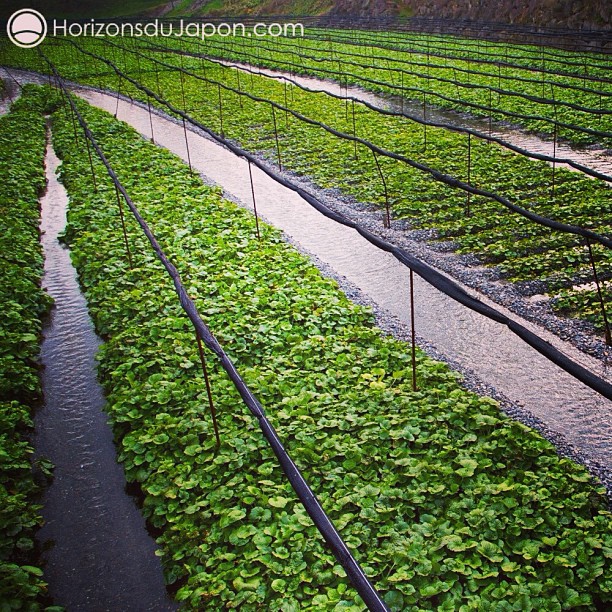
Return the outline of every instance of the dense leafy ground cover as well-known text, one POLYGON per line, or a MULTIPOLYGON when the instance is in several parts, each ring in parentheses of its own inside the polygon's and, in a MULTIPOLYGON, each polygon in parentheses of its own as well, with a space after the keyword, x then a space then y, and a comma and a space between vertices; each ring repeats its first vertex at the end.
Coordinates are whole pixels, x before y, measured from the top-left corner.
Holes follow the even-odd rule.
MULTIPOLYGON (((559 47, 474 38, 451 34, 402 31, 337 30, 326 28, 321 29, 309 27, 307 31, 307 37, 350 43, 361 46, 373 46, 377 48, 402 50, 408 53, 428 54, 433 57, 467 59, 483 63, 498 61, 529 69, 533 72, 556 70, 560 73, 586 77, 597 76, 606 78, 606 67, 609 63, 609 56, 604 53, 569 50, 562 48, 568 41, 560 41, 559 47)), ((545 43, 546 35, 540 40, 545 43)))
MULTIPOLYGON (((350 303, 336 286, 282 240, 278 232, 266 226, 258 243, 252 215, 221 198, 219 191, 206 186, 172 155, 159 149, 110 116, 80 104, 90 126, 120 178, 175 264, 199 309, 266 408, 268 415, 355 554, 394 610, 427 609, 531 610, 592 609, 612 599, 610 516, 601 489, 594 486, 585 469, 555 455, 554 448, 534 432, 502 416, 494 402, 464 391, 449 368, 418 353, 418 391, 411 391, 408 346, 380 334, 367 310, 350 303)), ((98 163, 98 192, 94 191, 83 139, 75 143, 70 116, 58 110, 53 121, 54 144, 63 161, 61 175, 71 197, 67 237, 97 329, 107 339, 100 356, 100 369, 127 478, 142 483, 145 515, 158 530, 166 577, 187 609, 359 610, 364 609, 288 486, 251 416, 212 359, 208 358, 223 443, 216 450, 192 328, 178 306, 171 284, 132 221, 127 225, 135 266, 127 266, 115 194, 98 163)))
MULTIPOLYGON (((572 223, 608 235, 612 234, 610 190, 606 184, 557 167, 553 192, 551 167, 543 162, 536 162, 494 145, 441 129, 427 128, 403 118, 385 116, 356 104, 354 125, 351 105, 323 94, 311 93, 262 77, 238 73, 203 60, 182 59, 156 52, 154 57, 205 76, 208 82, 171 70, 127 50, 89 41, 88 47, 116 62, 123 70, 182 109, 184 92, 187 113, 249 149, 262 152, 275 162, 277 155, 273 124, 276 118, 283 168, 313 178, 319 186, 337 188, 356 199, 381 205, 384 201, 384 188, 371 151, 344 140, 278 109, 273 116, 270 100, 349 135, 353 133, 389 151, 396 152, 470 184, 505 197, 527 209, 562 222, 572 223), (258 103, 215 85, 215 81, 262 98, 258 103)), ((492 200, 479 197, 468 198, 464 192, 445 185, 399 161, 378 156, 388 189, 393 217, 407 220, 411 228, 435 230, 439 238, 456 242, 461 252, 477 253, 485 263, 496 265, 507 279, 518 282, 539 280, 544 283, 533 286, 540 292, 544 286, 554 298, 553 303, 560 311, 590 320, 601 329, 603 318, 586 246, 583 239, 544 228, 508 210, 492 200)), ((146 101, 144 94, 118 77, 108 66, 71 48, 53 46, 48 51, 67 77, 115 89, 146 101)), ((593 245, 600 278, 604 281, 604 300, 612 303, 612 255, 608 249, 593 245)), ((29 67, 41 69, 35 58, 29 67)))
POLYGON ((39 236, 39 193, 45 187, 44 162, 46 132, 44 120, 40 113, 30 111, 27 100, 22 100, 11 113, 0 118, 0 261, 0 358, 0 610, 36 610, 45 588, 40 568, 33 565, 34 532, 40 522, 39 507, 34 502, 37 491, 32 474, 30 462, 32 451, 29 440, 32 429, 32 413, 41 396, 37 362, 42 325, 41 318, 49 307, 49 299, 40 287, 43 265, 39 236))
MULTIPOLYGON (((384 35, 371 35, 367 44, 335 39, 333 31, 318 38, 264 40, 246 37, 209 39, 205 43, 189 40, 187 47, 196 48, 207 55, 248 62, 289 72, 311 75, 357 85, 376 92, 404 96, 421 104, 424 93, 428 103, 444 108, 510 122, 539 133, 553 135, 554 127, 547 119, 612 134, 612 114, 598 114, 600 110, 612 110, 612 84, 608 80, 610 63, 576 69, 576 77, 565 73, 567 66, 551 58, 532 58, 529 66, 511 65, 501 53, 490 60, 491 65, 470 61, 469 45, 462 51, 463 59, 446 54, 436 55, 427 52, 427 44, 422 42, 420 52, 414 52, 410 45, 400 42, 390 46, 384 43, 384 35), (602 80, 586 81, 583 74, 586 69, 586 75, 602 80), (504 111, 526 116, 508 116, 504 111), (543 68, 546 72, 533 72, 534 68, 543 68), (575 105, 589 110, 580 110, 569 105, 575 105)), ((566 127, 559 127, 558 135, 578 144, 599 143, 611 147, 612 138, 594 135, 566 127)))

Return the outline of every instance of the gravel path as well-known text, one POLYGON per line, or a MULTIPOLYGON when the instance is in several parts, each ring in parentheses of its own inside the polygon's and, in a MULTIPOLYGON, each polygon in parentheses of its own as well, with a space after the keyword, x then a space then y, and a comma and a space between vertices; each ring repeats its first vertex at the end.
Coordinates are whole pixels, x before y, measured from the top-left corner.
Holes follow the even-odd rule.
MULTIPOLYGON (((403 222, 393 221, 391 229, 383 228, 382 213, 367 203, 361 203, 332 190, 319 189, 305 178, 287 175, 293 181, 308 189, 332 209, 352 219, 392 243, 404 248, 420 259, 438 268, 479 293, 515 313, 525 320, 534 322, 552 332, 584 352, 594 357, 601 363, 608 378, 612 364, 612 351, 593 331, 588 323, 558 317, 550 309, 547 300, 532 299, 537 287, 513 285, 502 280, 495 269, 482 267, 474 257, 455 254, 451 243, 429 242, 433 234, 420 231, 411 231, 403 222)), ((583 464, 604 483, 612 501, 612 467, 594 459, 588 448, 581 448, 569 442, 566 437, 551 428, 523 407, 510 401, 464 366, 448 358, 423 338, 418 337, 418 343, 430 356, 446 362, 464 376, 466 387, 478 393, 494 397, 509 416, 537 430, 557 447, 559 453, 583 464)), ((373 308, 377 324, 384 332, 406 341, 410 341, 410 330, 404 322, 376 304, 370 297, 320 259, 286 236, 298 249, 306 253, 325 275, 335 279, 351 300, 373 308)), ((243 206, 250 206, 226 192, 225 196, 243 206)), ((182 123, 170 118, 163 113, 155 110, 156 114, 174 122, 182 127, 182 123)), ((208 136, 194 127, 190 130, 209 140, 208 136)), ((204 176, 205 182, 212 183, 204 176)))

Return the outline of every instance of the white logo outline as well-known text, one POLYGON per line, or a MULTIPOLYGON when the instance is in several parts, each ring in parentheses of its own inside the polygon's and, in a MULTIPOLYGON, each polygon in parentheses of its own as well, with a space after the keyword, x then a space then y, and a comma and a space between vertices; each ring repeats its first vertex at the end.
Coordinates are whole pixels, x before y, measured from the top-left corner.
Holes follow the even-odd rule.
POLYGON ((41 13, 33 9, 25 8, 13 13, 10 17, 7 24, 7 34, 12 43, 21 48, 34 48, 43 42, 47 34, 48 28, 46 19, 41 13), (40 32, 33 30, 21 30, 17 33, 13 32, 13 25, 16 19, 25 14, 26 15, 30 15, 37 19, 41 25, 41 30, 40 32), (24 32, 26 32, 38 35, 37 39, 28 43, 21 42, 16 36, 24 32))

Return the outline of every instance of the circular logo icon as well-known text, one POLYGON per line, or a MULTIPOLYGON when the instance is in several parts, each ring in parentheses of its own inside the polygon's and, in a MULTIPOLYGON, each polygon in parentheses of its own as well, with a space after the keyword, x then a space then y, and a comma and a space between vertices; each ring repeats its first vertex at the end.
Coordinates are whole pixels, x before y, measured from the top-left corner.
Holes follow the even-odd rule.
POLYGON ((40 44, 44 39, 47 33, 47 23, 42 14, 35 10, 31 9, 21 9, 12 14, 7 25, 7 33, 10 40, 16 45, 22 48, 33 48, 40 44))

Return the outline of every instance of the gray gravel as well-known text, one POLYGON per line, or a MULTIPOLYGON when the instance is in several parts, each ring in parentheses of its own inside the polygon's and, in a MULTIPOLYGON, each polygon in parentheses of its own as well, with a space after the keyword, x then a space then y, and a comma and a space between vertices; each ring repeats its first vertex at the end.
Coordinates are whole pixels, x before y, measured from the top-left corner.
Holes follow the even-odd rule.
MULTIPOLYGON (((334 190, 319 188, 306 178, 285 172, 285 176, 309 191, 331 209, 340 213, 388 241, 406 250, 423 261, 445 272, 465 285, 474 289, 528 321, 534 322, 554 333, 583 351, 599 359, 607 366, 612 366, 612 347, 607 347, 589 323, 557 317, 552 311, 547 299, 532 299, 540 288, 534 284, 514 285, 502 279, 495 268, 486 268, 473 256, 455 254, 455 245, 448 242, 429 242, 436 236, 433 231, 412 230, 405 221, 393 220, 390 229, 383 226, 382 212, 370 203, 359 202, 334 190)), ((536 430, 555 446, 560 456, 568 457, 582 464, 605 485, 612 506, 612 468, 590 458, 588 451, 571 444, 560 434, 552 430, 527 410, 510 401, 467 369, 450 360, 422 338, 417 336, 418 345, 432 358, 445 362, 454 370, 461 373, 464 387, 480 395, 486 395, 498 401, 503 412, 512 418, 536 430)), ((297 244, 293 246, 309 257, 325 276, 336 280, 351 301, 372 308, 377 326, 385 333, 403 341, 410 342, 410 329, 397 318, 379 307, 356 287, 311 253, 307 252, 297 244)), ((234 197, 231 193, 224 192, 223 196, 242 206, 248 206, 234 197)), ((205 132, 192 126, 190 130, 203 137, 211 139, 205 132)), ((113 93, 95 88, 82 88, 75 84, 76 89, 100 91, 104 93, 113 93)), ((155 114, 168 118, 166 114, 156 109, 151 109, 155 114)), ((210 185, 215 185, 202 174, 203 181, 210 185)), ((261 157, 273 167, 275 163, 261 157)), ((287 235, 284 239, 293 244, 287 235)), ((178 124, 183 122, 173 119, 178 124)))
MULTIPOLYGON (((489 292, 481 291, 502 305, 508 306, 507 301, 495 297, 509 295, 513 297, 512 305, 519 301, 512 295, 518 291, 509 283, 500 281, 494 269, 485 268, 479 265, 475 257, 455 254, 453 245, 449 243, 436 243, 433 249, 426 241, 432 238, 432 232, 412 232, 399 222, 393 223, 391 229, 384 228, 381 211, 370 205, 347 198, 336 191, 317 188, 310 180, 284 171, 285 176, 315 195, 330 208, 358 222, 362 226, 455 277, 463 283, 477 289, 490 283, 494 287, 489 292), (472 283, 464 282, 467 277, 472 283), (494 291, 498 287, 504 291, 494 291)), ((612 467, 591 458, 588 451, 571 444, 563 435, 553 430, 523 407, 511 401, 464 366, 459 364, 437 350, 433 345, 417 335, 417 345, 428 355, 434 359, 445 362, 455 371, 462 375, 464 387, 482 396, 488 396, 498 401, 501 409, 508 416, 537 431, 555 446, 559 455, 573 460, 583 465, 603 483, 612 507, 612 467)), ((411 331, 409 326, 378 305, 351 282, 283 232, 284 239, 311 260, 325 276, 336 281, 348 298, 355 303, 368 307, 373 311, 376 324, 384 333, 406 342, 411 343, 411 331)), ((540 307, 540 302, 533 303, 523 298, 525 311, 532 309, 524 318, 538 322, 541 318, 534 307, 540 307)), ((599 356, 612 364, 612 350, 599 340, 599 356)), ((251 207, 224 190, 224 197, 247 209, 251 207)), ((276 171, 275 161, 259 158, 276 171)), ((547 307, 545 311, 553 319, 559 319, 547 307)), ((559 320, 571 329, 572 321, 559 320)), ((204 182, 214 185, 203 175, 204 182)), ((523 311, 511 309, 520 316, 523 311)), ((196 133, 206 136, 203 132, 193 129, 196 133)))
MULTIPOLYGON (((527 320, 541 324, 546 317, 546 328, 553 332, 561 330, 568 334, 577 348, 592 347, 587 352, 612 365, 612 349, 593 335, 592 326, 579 321, 561 319, 552 312, 547 302, 532 302, 513 285, 500 279, 496 269, 482 267, 475 256, 454 254, 455 246, 451 243, 429 243, 435 233, 421 230, 412 232, 404 221, 393 221, 391 229, 384 228, 381 211, 370 204, 359 202, 335 190, 319 188, 303 177, 284 171, 284 175, 314 195, 331 209, 357 222, 363 227, 382 237, 387 241, 403 248, 420 259, 444 271, 462 283, 475 289, 527 320)), ((417 334, 417 345, 432 358, 446 363, 463 377, 462 386, 480 395, 491 397, 499 402, 501 410, 508 416, 537 431, 556 447, 558 454, 584 465, 605 487, 612 507, 612 468, 590 457, 589 452, 572 444, 561 434, 553 430, 523 407, 511 401, 468 369, 449 358, 417 334)), ((284 233, 284 239, 309 258, 324 275, 335 280, 350 300, 372 309, 377 326, 385 333, 405 342, 411 343, 411 329, 396 317, 380 307, 357 287, 312 253, 306 250, 284 233)), ((243 207, 250 207, 224 190, 223 196, 243 207)), ((261 160, 277 171, 275 161, 259 155, 261 160)), ((197 133, 206 137, 206 133, 193 129, 197 133)), ((212 183, 203 175, 205 182, 212 183)))

